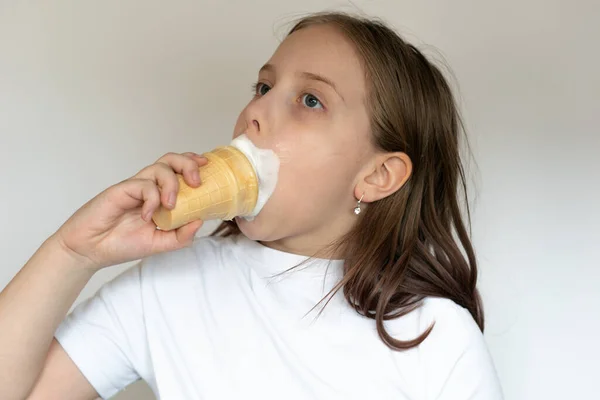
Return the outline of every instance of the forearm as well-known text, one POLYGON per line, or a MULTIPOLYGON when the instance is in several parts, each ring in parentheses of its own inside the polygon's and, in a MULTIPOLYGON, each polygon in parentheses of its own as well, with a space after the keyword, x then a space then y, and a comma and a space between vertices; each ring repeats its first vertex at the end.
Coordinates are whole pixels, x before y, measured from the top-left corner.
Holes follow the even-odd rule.
POLYGON ((56 329, 85 285, 93 275, 93 270, 83 268, 74 258, 69 256, 54 240, 48 239, 0 294, 0 372, 0 393, 7 398, 20 398, 31 390, 43 366, 56 329))

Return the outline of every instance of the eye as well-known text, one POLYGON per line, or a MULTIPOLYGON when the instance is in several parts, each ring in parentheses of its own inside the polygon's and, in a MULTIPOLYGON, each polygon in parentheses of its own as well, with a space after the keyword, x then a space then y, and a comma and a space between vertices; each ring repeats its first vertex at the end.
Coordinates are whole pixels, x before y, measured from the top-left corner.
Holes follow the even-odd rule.
POLYGON ((302 96, 302 102, 305 106, 309 108, 318 109, 323 108, 323 106, 321 102, 314 95, 310 94, 306 94, 302 96))
POLYGON ((263 96, 267 94, 271 89, 267 84, 260 82, 259 82, 254 85, 253 84, 255 94, 261 96, 263 96))

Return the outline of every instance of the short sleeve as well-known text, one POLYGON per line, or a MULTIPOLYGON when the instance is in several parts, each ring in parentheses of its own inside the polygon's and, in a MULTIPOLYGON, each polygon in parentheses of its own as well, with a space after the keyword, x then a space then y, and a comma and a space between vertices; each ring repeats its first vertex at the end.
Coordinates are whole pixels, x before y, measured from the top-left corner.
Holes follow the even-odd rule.
POLYGON ((142 370, 148 365, 148 350, 141 295, 141 263, 128 269, 112 280, 104 284, 93 297, 79 304, 62 322, 55 333, 55 337, 86 378, 103 399, 110 398, 127 386, 140 378, 142 370))

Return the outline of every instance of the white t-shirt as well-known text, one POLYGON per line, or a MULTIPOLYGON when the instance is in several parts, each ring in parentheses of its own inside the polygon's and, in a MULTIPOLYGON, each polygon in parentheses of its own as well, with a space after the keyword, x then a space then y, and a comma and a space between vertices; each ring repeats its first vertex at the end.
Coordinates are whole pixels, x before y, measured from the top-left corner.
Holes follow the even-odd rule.
POLYGON ((109 398, 136 380, 144 379, 160 400, 307 399, 338 400, 367 399, 388 400, 494 400, 503 398, 497 376, 482 334, 468 312, 450 300, 428 297, 422 307, 404 317, 386 322, 389 331, 398 339, 414 339, 434 321, 436 325, 427 339, 419 347, 405 351, 392 351, 378 337, 374 320, 363 317, 349 306, 341 293, 335 296, 318 316, 320 308, 312 309, 341 277, 341 261, 313 260, 293 271, 280 275, 308 258, 271 249, 241 236, 226 238, 201 238, 188 248, 147 258, 102 287, 94 297, 78 305, 57 329, 56 338, 102 398, 109 398))

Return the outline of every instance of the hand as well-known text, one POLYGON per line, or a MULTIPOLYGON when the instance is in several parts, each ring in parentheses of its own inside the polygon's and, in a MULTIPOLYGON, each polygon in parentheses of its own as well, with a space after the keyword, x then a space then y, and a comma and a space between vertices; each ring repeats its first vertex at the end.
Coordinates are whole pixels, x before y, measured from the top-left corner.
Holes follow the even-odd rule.
POLYGON ((155 163, 143 169, 133 177, 110 187, 92 199, 73 214, 50 239, 72 256, 85 268, 96 270, 104 267, 138 259, 157 253, 183 248, 191 243, 197 230, 201 227, 203 221, 195 221, 172 231, 159 231, 152 220, 153 213, 162 205, 168 208, 174 208, 179 184, 176 173, 182 174, 187 185, 197 188, 200 184, 198 168, 208 162, 205 158, 194 153, 181 154, 169 153, 162 157, 155 163))

